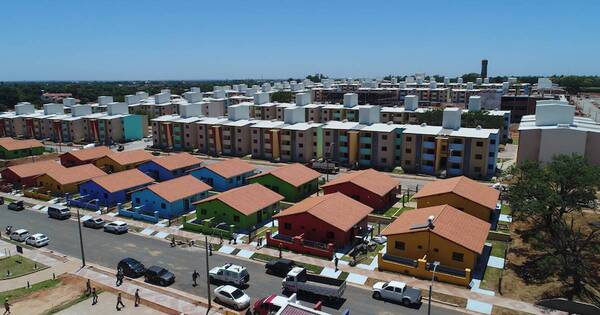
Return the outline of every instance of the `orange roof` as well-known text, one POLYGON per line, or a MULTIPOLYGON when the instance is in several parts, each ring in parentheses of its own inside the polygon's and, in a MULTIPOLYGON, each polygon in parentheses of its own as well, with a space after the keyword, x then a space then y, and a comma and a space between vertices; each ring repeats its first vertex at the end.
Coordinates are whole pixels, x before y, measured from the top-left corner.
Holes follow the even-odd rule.
POLYGON ((170 171, 201 164, 201 162, 199 159, 186 152, 176 154, 157 158, 151 160, 155 163, 170 171))
POLYGON ((145 162, 153 159, 154 157, 152 154, 144 150, 131 150, 133 151, 128 151, 116 152, 106 156, 111 159, 120 165, 127 165, 145 162))
POLYGON ((95 160, 100 158, 114 153, 109 147, 103 146, 95 147, 77 150, 72 151, 62 154, 65 155, 70 155, 81 161, 85 162, 95 160))
POLYGON ((175 201, 210 190, 212 187, 190 175, 187 175, 159 183, 148 186, 147 188, 154 193, 169 202, 175 201))
POLYGON ((51 170, 58 169, 66 169, 60 164, 53 160, 47 160, 43 161, 11 166, 7 168, 18 176, 22 178, 42 175, 51 170))
POLYGON ((106 173, 92 164, 85 164, 69 168, 59 169, 54 169, 47 172, 46 174, 57 182, 62 185, 82 182, 91 179, 95 177, 106 175, 106 173))
POLYGON ((25 139, 23 140, 15 139, 8 137, 3 137, 5 138, 0 138, 0 146, 4 148, 9 151, 10 151, 40 147, 44 145, 39 141, 34 139, 25 139))
POLYGON ((124 171, 102 176, 94 178, 91 180, 109 192, 114 192, 128 189, 133 188, 147 184, 152 183, 154 180, 150 177, 146 175, 142 172, 136 169, 133 169, 124 171))
POLYGON ((257 183, 239 187, 238 187, 196 202, 193 204, 200 204, 214 200, 219 200, 234 209, 245 215, 250 215, 264 208, 280 201, 284 199, 284 197, 257 183))
POLYGON ((365 218, 373 209, 341 193, 337 192, 336 193, 308 198, 281 212, 275 215, 274 218, 282 217, 304 213, 308 213, 324 222, 330 224, 343 231, 348 231, 356 224, 365 218))
POLYGON ((232 159, 228 159, 217 163, 209 164, 204 167, 225 178, 229 178, 246 173, 254 171, 257 168, 249 163, 243 161, 240 159, 234 158, 232 159))
POLYGON ((472 251, 481 254, 490 229, 489 223, 468 214, 448 205, 441 205, 432 207, 420 208, 403 212, 396 220, 386 227, 382 234, 385 235, 391 235, 409 233, 420 231, 427 231, 428 217, 433 216, 433 227, 430 231, 446 239, 472 251))
POLYGON ((356 185, 372 192, 380 196, 384 196, 391 191, 399 186, 400 182, 381 172, 371 169, 366 170, 351 172, 336 178, 321 186, 322 187, 328 187, 344 183, 350 182, 356 185))
POLYGON ((297 163, 293 163, 285 166, 280 167, 252 176, 252 178, 260 177, 265 175, 270 174, 294 186, 294 187, 298 187, 302 185, 320 177, 320 173, 317 172, 301 164, 297 163))
POLYGON ((496 206, 500 193, 499 191, 464 176, 463 176, 446 179, 433 181, 423 186, 413 197, 417 199, 424 197, 449 193, 453 193, 493 210, 496 206))

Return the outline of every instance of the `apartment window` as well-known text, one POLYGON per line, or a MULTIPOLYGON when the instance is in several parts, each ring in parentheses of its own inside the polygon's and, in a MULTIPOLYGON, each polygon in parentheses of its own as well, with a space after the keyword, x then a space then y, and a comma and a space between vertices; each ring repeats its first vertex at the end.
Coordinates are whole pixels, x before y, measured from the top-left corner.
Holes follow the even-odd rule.
POLYGON ((381 158, 381 162, 383 163, 387 163, 387 159, 385 158, 381 158))
POLYGON ((463 262, 464 258, 464 254, 463 253, 453 252, 452 255, 452 260, 460 262, 463 262))
POLYGON ((405 250, 405 243, 401 241, 395 241, 395 249, 401 250, 405 250))
POLYGON ((412 137, 411 136, 407 136, 406 139, 407 142, 411 142, 412 141, 412 137))
POLYGON ((490 139, 489 143, 493 145, 494 144, 496 143, 496 140, 494 139, 490 139))
POLYGON ((483 142, 481 141, 477 141, 476 144, 477 147, 482 147, 483 146, 483 142))
POLYGON ((255 144, 259 143, 258 142, 257 139, 254 139, 253 142, 255 144))
POLYGON ((299 138, 303 138, 304 133, 303 135, 303 133, 299 133, 298 136, 299 138))
POLYGON ((488 170, 493 170, 494 166, 491 164, 488 165, 488 170))
POLYGON ((381 139, 383 140, 387 140, 388 136, 387 138, 387 135, 381 135, 381 139))
POLYGON ((257 130, 253 130, 252 132, 253 134, 257 134, 257 130))
POLYGON ((481 167, 474 167, 474 172, 480 173, 481 171, 481 167))
POLYGON ((382 146, 381 149, 381 151, 387 151, 387 147, 386 146, 382 146))
POLYGON ((476 160, 481 160, 482 158, 482 154, 476 154, 475 157, 476 160))
POLYGON ((330 131, 326 131, 325 134, 325 136, 330 136, 330 131))
POLYGON ((494 152, 489 152, 488 156, 492 158, 494 157, 494 152))
POLYGON ((410 154, 412 152, 410 148, 406 148, 405 151, 405 153, 410 154))
POLYGON ((188 129, 189 129, 189 125, 186 125, 185 128, 188 129))

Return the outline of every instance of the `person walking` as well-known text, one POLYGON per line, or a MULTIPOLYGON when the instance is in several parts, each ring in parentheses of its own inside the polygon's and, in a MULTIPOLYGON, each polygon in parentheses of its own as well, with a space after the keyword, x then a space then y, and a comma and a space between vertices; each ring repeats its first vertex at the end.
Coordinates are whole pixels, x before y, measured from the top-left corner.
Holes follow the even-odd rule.
POLYGON ((11 313, 10 309, 11 305, 10 303, 9 305, 8 298, 5 298, 4 304, 5 312, 2 314, 5 315, 11 314, 11 313))
POLYGON ((119 292, 117 298, 117 302, 116 307, 117 311, 120 311, 122 307, 123 309, 125 306, 122 301, 122 296, 121 292, 119 292))
POLYGON ((134 303, 134 307, 138 307, 141 302, 141 301, 139 293, 139 288, 137 288, 135 292, 134 298, 135 296, 134 303))
POLYGON ((196 287, 197 285, 197 279, 199 275, 200 274, 196 271, 198 270, 194 270, 193 275, 192 273, 193 287, 196 287))
POLYGON ((116 285, 117 287, 121 285, 123 280, 123 274, 122 269, 118 269, 116 276, 116 285))
POLYGON ((339 258, 336 256, 335 255, 334 261, 335 267, 335 271, 337 272, 338 270, 339 258))
POLYGON ((92 305, 94 305, 98 303, 98 296, 96 290, 96 288, 92 288, 92 305))

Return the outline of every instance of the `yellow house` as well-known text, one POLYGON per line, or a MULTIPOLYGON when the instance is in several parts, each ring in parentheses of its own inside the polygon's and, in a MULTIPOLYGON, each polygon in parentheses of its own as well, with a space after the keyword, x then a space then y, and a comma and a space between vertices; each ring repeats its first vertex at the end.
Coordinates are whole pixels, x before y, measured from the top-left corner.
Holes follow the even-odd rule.
POLYGON ((137 166, 147 161, 151 160, 155 157, 148 152, 144 150, 133 150, 131 151, 126 151, 113 153, 98 159, 94 161, 94 165, 108 173, 112 173, 137 168, 137 166))
POLYGON ((495 211, 499 197, 499 191, 488 186, 463 176, 434 181, 427 184, 412 197, 417 203, 417 208, 422 208, 447 204, 453 207, 487 222, 491 222, 495 216, 495 211))
POLYGON ((467 285, 470 281, 471 272, 475 266, 483 250, 490 227, 489 223, 474 217, 448 205, 437 206, 405 211, 383 231, 383 235, 387 236, 387 246, 386 253, 379 256, 379 268, 385 270, 404 273, 419 277, 427 278, 431 277, 431 263, 437 261, 441 264, 436 270, 436 276, 439 280, 463 285, 467 285))
POLYGON ((42 193, 51 192, 52 194, 77 193, 79 184, 98 176, 107 175, 102 170, 91 164, 86 164, 69 168, 53 169, 40 176, 35 180, 38 187, 38 191, 42 193))

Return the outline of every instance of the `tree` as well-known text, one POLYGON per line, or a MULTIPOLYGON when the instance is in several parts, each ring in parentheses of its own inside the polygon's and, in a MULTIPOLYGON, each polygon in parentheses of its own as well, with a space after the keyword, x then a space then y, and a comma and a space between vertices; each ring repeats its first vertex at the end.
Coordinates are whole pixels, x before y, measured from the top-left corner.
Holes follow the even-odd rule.
POLYGON ((307 74, 306 79, 312 80, 310 81, 318 83, 323 79, 327 79, 328 77, 320 73, 317 73, 313 75, 308 75, 307 74))
POLYGON ((481 74, 475 73, 470 73, 466 74, 463 74, 462 76, 463 82, 475 82, 478 77, 479 79, 480 75, 481 74))
POLYGON ((292 92, 284 91, 278 91, 271 94, 271 101, 275 102, 284 103, 289 103, 293 101, 293 94, 292 92))

